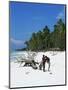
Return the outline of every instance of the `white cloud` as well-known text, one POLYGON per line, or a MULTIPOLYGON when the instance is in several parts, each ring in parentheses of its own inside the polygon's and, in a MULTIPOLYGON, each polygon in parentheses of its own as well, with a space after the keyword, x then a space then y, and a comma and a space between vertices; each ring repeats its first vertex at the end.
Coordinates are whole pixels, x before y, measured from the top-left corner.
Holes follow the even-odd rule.
POLYGON ((60 12, 58 14, 56 18, 57 19, 63 18, 64 20, 65 16, 65 6, 64 9, 60 12))
POLYGON ((11 38, 10 41, 12 43, 18 45, 24 44, 24 41, 15 39, 13 38, 11 38))
POLYGON ((59 19, 64 17, 64 13, 62 12, 61 12, 57 15, 56 19, 59 19))

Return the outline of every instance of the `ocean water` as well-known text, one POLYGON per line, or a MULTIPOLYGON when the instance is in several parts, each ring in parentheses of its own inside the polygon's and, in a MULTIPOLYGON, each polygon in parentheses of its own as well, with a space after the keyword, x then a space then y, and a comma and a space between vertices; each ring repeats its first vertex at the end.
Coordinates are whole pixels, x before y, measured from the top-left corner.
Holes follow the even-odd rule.
POLYGON ((32 59, 30 60, 34 59, 32 55, 32 54, 36 52, 24 51, 13 51, 11 52, 10 53, 10 61, 15 61, 15 60, 23 58, 24 59, 32 59))
POLYGON ((10 61, 14 61, 18 59, 15 58, 20 58, 21 57, 26 58, 27 56, 27 52, 25 51, 14 51, 9 53, 11 54, 9 55, 10 57, 10 61))

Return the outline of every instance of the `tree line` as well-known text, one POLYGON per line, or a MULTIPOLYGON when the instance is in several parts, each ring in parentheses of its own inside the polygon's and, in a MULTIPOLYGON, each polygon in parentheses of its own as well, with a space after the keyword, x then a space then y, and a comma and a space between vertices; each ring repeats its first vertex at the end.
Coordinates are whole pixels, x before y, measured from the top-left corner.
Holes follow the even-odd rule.
POLYGON ((35 33, 36 32, 32 33, 32 34, 31 38, 27 41, 25 42, 26 46, 26 48, 24 49, 34 51, 50 50, 54 49, 58 50, 62 50, 61 51, 65 50, 66 46, 65 48, 66 44, 65 46, 66 42, 66 28, 65 23, 61 20, 63 19, 59 19, 55 25, 54 24, 54 29, 55 30, 51 31, 48 26, 46 26, 41 30, 39 30, 39 31, 35 33))

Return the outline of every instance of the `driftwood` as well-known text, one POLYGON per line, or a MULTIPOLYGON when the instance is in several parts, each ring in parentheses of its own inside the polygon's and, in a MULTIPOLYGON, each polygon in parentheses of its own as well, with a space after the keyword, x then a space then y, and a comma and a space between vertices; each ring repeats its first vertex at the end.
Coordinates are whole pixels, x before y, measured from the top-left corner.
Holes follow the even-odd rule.
POLYGON ((27 54, 28 54, 27 57, 22 56, 24 57, 21 56, 17 57, 19 58, 15 57, 17 61, 15 62, 20 63, 20 67, 24 62, 23 68, 25 66, 30 66, 34 69, 37 69, 37 64, 39 64, 39 63, 34 61, 34 57, 35 57, 37 53, 35 52, 31 53, 33 52, 28 51, 27 54))
POLYGON ((23 67, 26 66, 30 66, 34 69, 37 69, 37 64, 38 64, 40 63, 33 61, 35 60, 25 59, 21 57, 19 57, 19 59, 15 57, 17 61, 16 62, 16 63, 20 63, 20 67, 23 63, 25 63, 23 67))

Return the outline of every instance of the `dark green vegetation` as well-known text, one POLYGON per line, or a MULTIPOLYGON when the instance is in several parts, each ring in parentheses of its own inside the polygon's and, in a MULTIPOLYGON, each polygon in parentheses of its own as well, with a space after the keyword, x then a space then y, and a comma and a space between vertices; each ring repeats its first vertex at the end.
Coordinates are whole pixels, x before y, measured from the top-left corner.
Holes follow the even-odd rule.
POLYGON ((25 42, 26 46, 26 50, 36 51, 49 50, 53 50, 51 49, 55 50, 53 49, 57 50, 61 50, 61 51, 65 50, 66 47, 65 46, 66 41, 65 43, 66 39, 66 34, 65 36, 66 32, 66 30, 65 23, 61 20, 63 19, 59 19, 55 25, 54 24, 54 29, 51 33, 51 30, 47 27, 49 26, 46 26, 41 30, 35 33, 36 32, 32 33, 31 39, 30 37, 29 41, 27 41, 25 42))
POLYGON ((51 31, 48 26, 46 26, 41 30, 39 30, 39 31, 35 33, 36 32, 32 33, 32 34, 31 38, 27 41, 25 42, 26 46, 25 48, 20 49, 16 49, 16 51, 22 51, 26 50, 37 51, 44 51, 53 50, 51 51, 58 50, 62 51, 66 50, 66 26, 64 22, 63 23, 62 19, 59 19, 56 24, 55 24, 53 28, 55 28, 51 31))

